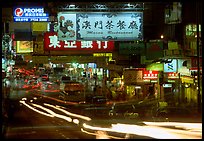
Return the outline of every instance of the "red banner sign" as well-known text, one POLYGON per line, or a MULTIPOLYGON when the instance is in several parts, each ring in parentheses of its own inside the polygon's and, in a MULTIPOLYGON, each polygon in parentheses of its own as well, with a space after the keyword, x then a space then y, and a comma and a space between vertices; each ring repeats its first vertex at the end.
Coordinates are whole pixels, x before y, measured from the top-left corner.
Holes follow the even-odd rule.
POLYGON ((84 51, 101 52, 112 52, 114 49, 114 41, 69 41, 63 40, 65 41, 59 41, 58 39, 57 32, 47 32, 45 33, 44 34, 44 50, 47 51, 60 51, 64 50, 64 51, 68 50, 77 51, 75 50, 84 51))
POLYGON ((154 71, 144 70, 143 73, 143 78, 146 79, 157 79, 158 77, 158 71, 154 71))

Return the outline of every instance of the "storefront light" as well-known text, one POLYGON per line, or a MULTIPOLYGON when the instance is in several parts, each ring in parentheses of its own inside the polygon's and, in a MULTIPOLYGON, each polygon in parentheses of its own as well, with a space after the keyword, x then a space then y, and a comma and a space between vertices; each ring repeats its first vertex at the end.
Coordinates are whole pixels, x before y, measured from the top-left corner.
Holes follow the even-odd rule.
POLYGON ((141 86, 136 86, 135 89, 141 89, 141 86))
POLYGON ((190 84, 185 83, 185 88, 189 88, 190 86, 190 84))

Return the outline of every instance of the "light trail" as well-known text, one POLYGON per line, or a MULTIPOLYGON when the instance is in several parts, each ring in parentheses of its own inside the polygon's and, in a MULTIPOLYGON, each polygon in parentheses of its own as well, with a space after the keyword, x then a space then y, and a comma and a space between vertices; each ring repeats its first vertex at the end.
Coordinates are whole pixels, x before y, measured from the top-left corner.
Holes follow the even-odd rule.
MULTIPOLYGON (((115 124, 111 124, 111 127, 108 127, 92 126, 86 123, 81 124, 84 126, 81 129, 82 132, 89 134, 96 135, 97 139, 101 138, 105 139, 110 138, 120 139, 119 137, 111 136, 105 133, 111 132, 120 133, 121 133, 125 135, 129 134, 149 137, 157 139, 202 139, 202 123, 192 123, 172 122, 148 122, 144 121, 143 123, 146 125, 139 126, 141 125, 127 124, 123 124, 119 123, 115 124), (89 132, 84 129, 89 129, 90 131, 90 132, 89 132), (91 133, 91 129, 93 132, 91 133)), ((40 111, 25 103, 25 101, 20 101, 20 103, 21 103, 33 110, 41 114, 52 117, 57 117, 73 123, 78 124, 80 120, 76 119, 73 119, 73 120, 69 117, 62 115, 56 113, 51 110, 40 105, 30 103, 34 106, 42 109, 48 112, 49 114, 40 111)), ((72 113, 69 112, 62 108, 64 108, 65 107, 55 106, 50 104, 44 103, 45 106, 48 106, 58 110, 68 115, 73 117, 78 118, 89 121, 91 121, 91 118, 84 116, 72 113)))
POLYGON ((54 117, 54 116, 46 113, 38 110, 29 105, 24 101, 18 101, 27 107, 38 113, 45 115, 45 116, 54 117))
POLYGON ((51 110, 40 105, 34 104, 33 103, 31 104, 46 111, 52 115, 59 118, 63 119, 69 122, 72 122, 72 118, 62 115, 56 113, 51 110))
POLYGON ((142 122, 146 124, 146 125, 159 126, 173 126, 177 128, 182 128, 188 130, 200 132, 202 132, 202 123, 189 123, 175 122, 142 122))
MULTIPOLYGON (((112 127, 108 128, 98 127, 89 125, 84 123, 83 126, 83 127, 87 129, 104 131, 109 132, 109 131, 114 132, 120 133, 131 134, 150 137, 158 139, 202 139, 202 132, 194 132, 186 130, 176 129, 166 128, 164 127, 144 125, 142 126, 130 124, 123 124, 119 123, 115 124, 112 124, 112 127)), ((170 122, 167 123, 171 124, 170 122)))
POLYGON ((123 138, 118 137, 107 135, 109 134, 105 134, 105 137, 104 134, 100 134, 103 132, 91 132, 85 131, 82 127, 81 130, 84 134, 85 133, 91 135, 95 135, 97 139, 125 139, 123 138))
POLYGON ((77 114, 71 113, 65 110, 60 108, 59 106, 56 106, 44 103, 44 105, 46 105, 54 108, 65 113, 66 114, 70 116, 76 117, 84 120, 90 121, 92 119, 86 116, 84 116, 77 114))

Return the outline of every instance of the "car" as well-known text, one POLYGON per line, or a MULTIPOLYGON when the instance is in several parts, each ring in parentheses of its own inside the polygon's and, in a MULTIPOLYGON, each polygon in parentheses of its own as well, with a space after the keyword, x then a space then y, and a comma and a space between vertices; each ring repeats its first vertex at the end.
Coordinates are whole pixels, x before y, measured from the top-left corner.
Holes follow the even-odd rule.
POLYGON ((126 104, 128 103, 122 104, 118 104, 114 103, 111 108, 109 112, 109 116, 113 118, 138 118, 139 116, 139 114, 135 106, 136 105, 130 104, 126 104))
POLYGON ((194 110, 184 107, 172 106, 168 106, 164 108, 158 108, 155 113, 155 115, 154 115, 156 119, 162 121, 160 120, 176 121, 174 120, 179 121, 177 120, 183 121, 184 119, 187 120, 192 120, 196 118, 195 109, 194 110))
POLYGON ((47 74, 42 74, 41 77, 42 81, 49 81, 49 75, 47 74))
POLYGON ((71 77, 69 76, 62 76, 61 79, 62 84, 63 83, 70 82, 71 81, 71 77))
POLYGON ((83 106, 82 114, 90 117, 99 118, 109 118, 110 105, 107 104, 108 99, 104 96, 102 95, 98 95, 92 96, 94 95, 88 95, 90 96, 86 96, 86 99, 84 103, 83 104, 81 103, 82 108, 83 106))
POLYGON ((107 104, 107 98, 103 96, 97 95, 99 96, 93 96, 92 99, 92 104, 98 105, 103 104, 107 104))
POLYGON ((61 82, 60 84, 60 88, 61 92, 62 92, 66 93, 70 95, 74 95, 75 93, 79 93, 84 92, 85 88, 83 84, 79 82, 71 81, 67 82, 61 82))

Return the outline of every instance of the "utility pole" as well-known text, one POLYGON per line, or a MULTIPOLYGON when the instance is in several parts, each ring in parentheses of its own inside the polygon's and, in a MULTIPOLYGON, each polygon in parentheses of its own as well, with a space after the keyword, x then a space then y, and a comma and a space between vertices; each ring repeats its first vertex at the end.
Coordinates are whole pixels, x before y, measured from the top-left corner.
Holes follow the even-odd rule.
POLYGON ((197 73, 198 71, 197 75, 198 87, 197 100, 198 106, 197 104, 198 108, 198 113, 201 113, 201 101, 200 86, 200 79, 201 81, 200 76, 200 42, 199 27, 199 22, 201 22, 201 19, 199 18, 202 18, 201 11, 201 7, 202 3, 196 1, 196 19, 197 27, 196 25, 197 29, 196 28, 197 32, 197 66, 198 70, 197 73))

